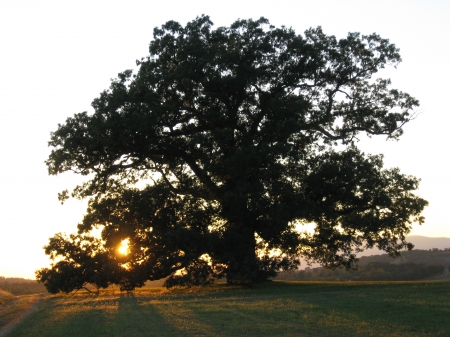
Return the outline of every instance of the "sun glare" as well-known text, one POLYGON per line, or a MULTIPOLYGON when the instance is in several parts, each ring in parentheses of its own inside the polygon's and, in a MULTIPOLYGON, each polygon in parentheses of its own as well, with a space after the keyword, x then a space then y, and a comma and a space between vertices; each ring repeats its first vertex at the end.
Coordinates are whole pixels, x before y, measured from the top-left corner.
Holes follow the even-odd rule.
POLYGON ((129 252, 129 239, 124 239, 126 240, 122 240, 120 246, 118 248, 118 252, 122 255, 127 255, 129 252))

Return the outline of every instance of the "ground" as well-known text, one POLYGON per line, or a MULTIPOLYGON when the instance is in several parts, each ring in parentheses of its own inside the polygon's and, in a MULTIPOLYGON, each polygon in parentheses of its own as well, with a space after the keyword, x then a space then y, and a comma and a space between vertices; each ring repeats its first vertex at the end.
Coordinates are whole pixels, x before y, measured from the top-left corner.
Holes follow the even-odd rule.
POLYGON ((32 295, 20 296, 0 307, 0 337, 6 336, 13 328, 29 315, 35 311, 38 307, 41 301, 45 296, 44 294, 36 294, 32 295))

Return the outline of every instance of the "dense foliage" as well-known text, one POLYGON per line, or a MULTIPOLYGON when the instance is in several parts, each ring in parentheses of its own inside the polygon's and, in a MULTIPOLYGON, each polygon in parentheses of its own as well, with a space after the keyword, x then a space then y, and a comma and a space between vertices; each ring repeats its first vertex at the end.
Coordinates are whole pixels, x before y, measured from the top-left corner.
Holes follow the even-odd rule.
MULTIPOLYGON (((129 279, 129 287, 169 276, 169 284, 208 284, 211 279, 226 277, 228 282, 246 284, 265 280, 280 271, 297 267, 300 255, 331 268, 353 265, 356 252, 362 248, 376 246, 392 255, 412 246, 404 240, 414 222, 424 222, 420 214, 427 202, 411 193, 418 187, 418 179, 401 174, 398 169, 383 169, 382 155, 366 155, 356 148, 358 134, 383 135, 392 139, 399 139, 404 124, 412 119, 418 101, 407 94, 391 88, 389 79, 372 79, 373 75, 387 65, 397 65, 401 60, 397 47, 375 34, 363 36, 355 32, 340 40, 324 34, 321 28, 306 30, 304 37, 285 27, 275 28, 265 19, 237 21, 230 26, 213 30, 209 17, 201 16, 184 26, 172 21, 155 30, 149 57, 139 61, 136 75, 130 69, 119 74, 108 89, 92 102, 95 113, 82 112, 70 117, 51 134, 52 151, 46 163, 50 174, 55 175, 71 170, 89 179, 70 193, 66 190, 59 195, 62 202, 70 196, 89 199, 88 211, 79 227, 80 235, 86 235, 94 228, 102 228, 103 251, 112 260, 117 258, 117 247, 122 240, 129 238, 127 261, 119 264, 129 279), (316 224, 313 233, 304 231, 302 226, 309 223, 316 224)), ((37 275, 45 283, 48 275, 65 277, 65 271, 57 265, 37 275)), ((62 250, 60 257, 73 268, 83 268, 84 260, 78 262, 62 250)), ((113 276, 107 282, 119 282, 113 276)))
POLYGON ((97 291, 101 288, 106 288, 117 276, 118 268, 103 246, 101 240, 88 236, 72 234, 68 237, 58 232, 45 247, 45 252, 53 261, 58 260, 50 268, 46 268, 36 271, 36 277, 39 282, 42 282, 50 293, 64 292, 68 293, 74 290, 87 289, 88 284, 95 286, 97 291))

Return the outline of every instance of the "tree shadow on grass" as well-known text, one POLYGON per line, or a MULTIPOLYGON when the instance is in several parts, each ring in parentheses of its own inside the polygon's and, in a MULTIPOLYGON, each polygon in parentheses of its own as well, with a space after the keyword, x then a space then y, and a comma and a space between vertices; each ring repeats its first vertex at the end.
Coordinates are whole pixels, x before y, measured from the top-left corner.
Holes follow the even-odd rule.
POLYGON ((128 293, 119 295, 118 304, 118 310, 115 318, 117 330, 117 336, 129 336, 133 335, 138 336, 180 336, 176 329, 167 321, 165 317, 159 314, 157 309, 152 305, 152 301, 144 298, 137 296, 133 293, 128 293))
MULTIPOLYGON (((427 289, 425 284, 361 284, 357 285, 343 284, 325 284, 277 284, 243 292, 236 296, 231 293, 211 300, 202 295, 192 299, 179 297, 156 306, 163 317, 169 318, 173 325, 186 335, 192 336, 329 336, 448 336, 450 331, 447 321, 450 305, 443 298, 439 299, 439 293, 444 291, 448 285, 443 284, 429 285, 427 289)), ((446 290, 445 295, 449 296, 446 290)))
POLYGON ((60 336, 83 337, 96 336, 94 337, 113 336, 183 336, 164 319, 157 311, 147 300, 143 306, 140 299, 133 294, 107 295, 91 295, 81 294, 74 296, 61 296, 45 300, 39 310, 23 324, 12 332, 11 337, 23 336, 46 337, 60 336))
POLYGON ((84 295, 70 297, 62 296, 42 301, 42 308, 32 315, 16 332, 8 336, 199 336, 337 336, 449 336, 448 315, 450 311, 449 283, 421 284, 316 284, 280 284, 273 284, 249 290, 210 291, 161 293, 109 294, 92 296, 84 295))

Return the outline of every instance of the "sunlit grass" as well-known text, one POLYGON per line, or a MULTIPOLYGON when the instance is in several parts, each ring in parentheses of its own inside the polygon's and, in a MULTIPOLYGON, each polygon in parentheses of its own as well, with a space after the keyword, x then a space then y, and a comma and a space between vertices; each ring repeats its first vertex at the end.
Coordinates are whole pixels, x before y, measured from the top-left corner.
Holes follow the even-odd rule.
POLYGON ((15 296, 12 294, 8 292, 1 289, 0 290, 0 306, 1 306, 15 299, 15 296))
POLYGON ((42 297, 41 295, 24 295, 22 296, 14 297, 14 299, 6 304, 0 307, 0 329, 5 329, 9 327, 19 319, 31 309, 42 297))
POLYGON ((131 294, 121 294, 108 289, 95 296, 83 293, 67 296, 52 296, 43 302, 40 309, 12 332, 11 336, 185 336, 450 336, 450 283, 440 282, 274 282, 248 289, 224 285, 217 285, 213 287, 168 291, 162 288, 144 289, 131 294))

